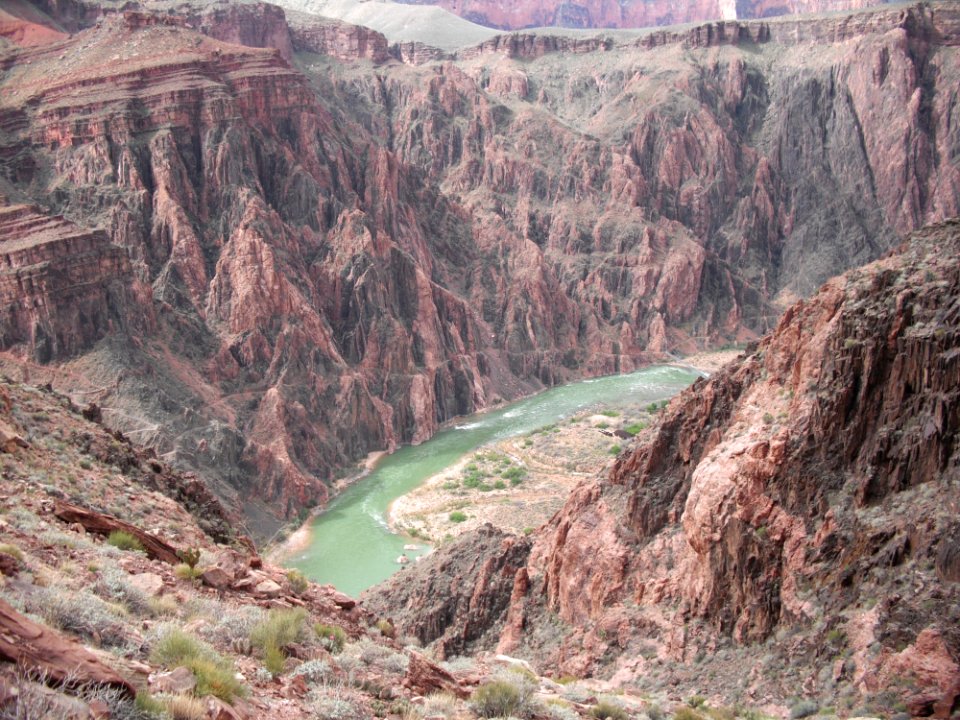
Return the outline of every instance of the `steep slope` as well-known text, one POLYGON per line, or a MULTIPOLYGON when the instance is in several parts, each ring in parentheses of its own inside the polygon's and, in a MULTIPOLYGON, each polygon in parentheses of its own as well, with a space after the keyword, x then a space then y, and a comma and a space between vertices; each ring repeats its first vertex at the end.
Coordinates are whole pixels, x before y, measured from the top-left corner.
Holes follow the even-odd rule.
POLYGON ((448 59, 411 67, 395 60, 382 35, 361 28, 297 15, 263 3, 184 5, 174 14, 159 0, 136 12, 106 0, 102 4, 72 1, 46 8, 75 35, 49 44, 3 50, 0 104, 0 197, 9 231, 0 242, 7 298, 0 313, 5 366, 101 404, 106 419, 180 466, 199 470, 264 533, 327 497, 327 482, 369 452, 427 438, 447 419, 572 377, 628 370, 673 350, 753 337, 773 324, 785 300, 808 293, 832 273, 878 256, 920 223, 954 215, 960 203, 957 106, 957 6, 925 5, 786 23, 741 23, 648 33, 622 40, 531 35, 502 36, 448 59))
POLYGON ((915 234, 903 251, 827 283, 814 297, 787 310, 775 330, 750 352, 675 398, 659 423, 622 454, 610 474, 579 486, 559 513, 529 540, 468 538, 370 595, 367 606, 397 615, 400 628, 449 651, 499 642, 499 651, 522 654, 559 673, 596 674, 642 689, 670 686, 731 702, 739 697, 780 703, 797 696, 850 711, 859 704, 877 711, 903 706, 916 715, 950 716, 960 702, 960 588, 957 564, 960 464, 957 452, 960 406, 960 221, 954 220, 915 234), (426 616, 412 599, 430 582, 435 604, 468 604, 472 611, 426 616))
POLYGON ((416 5, 436 5, 478 24, 507 30, 546 26, 555 26, 573 28, 635 28, 721 20, 760 18, 802 13, 820 13, 864 8, 879 4, 886 0, 680 0, 523 0, 512 3, 493 2, 489 0, 400 0, 416 5))

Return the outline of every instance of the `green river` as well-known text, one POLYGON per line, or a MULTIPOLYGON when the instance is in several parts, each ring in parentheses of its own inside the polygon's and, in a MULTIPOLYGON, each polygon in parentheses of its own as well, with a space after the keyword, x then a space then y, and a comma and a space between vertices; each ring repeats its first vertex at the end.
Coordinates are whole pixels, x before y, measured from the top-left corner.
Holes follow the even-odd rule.
POLYGON ((405 446, 380 460, 372 472, 348 488, 331 502, 327 510, 314 520, 311 530, 311 543, 307 550, 287 559, 286 564, 300 570, 312 580, 333 585, 352 596, 386 579, 400 568, 395 559, 403 552, 412 560, 431 549, 422 542, 392 533, 387 526, 386 517, 389 506, 393 501, 484 444, 532 431, 594 405, 613 407, 648 403, 669 398, 693 382, 700 375, 695 370, 672 366, 654 366, 630 374, 586 380, 558 387, 494 410, 459 419, 456 424, 437 433, 432 439, 416 446, 405 446), (418 551, 404 551, 404 545, 418 544, 418 551))

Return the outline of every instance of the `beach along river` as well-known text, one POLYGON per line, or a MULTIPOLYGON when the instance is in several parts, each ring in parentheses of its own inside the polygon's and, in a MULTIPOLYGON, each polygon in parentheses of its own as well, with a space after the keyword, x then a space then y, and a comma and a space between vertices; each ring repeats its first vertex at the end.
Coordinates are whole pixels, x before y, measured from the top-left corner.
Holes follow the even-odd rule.
POLYGON ((287 560, 286 565, 300 570, 313 581, 332 584, 342 591, 353 596, 384 580, 399 569, 396 560, 403 552, 412 560, 431 549, 423 542, 390 532, 386 519, 389 506, 397 498, 414 489, 435 474, 457 463, 466 454, 487 443, 526 433, 595 405, 611 407, 650 403, 671 397, 700 376, 695 370, 671 366, 654 366, 630 374, 586 380, 555 388, 500 408, 459 419, 455 426, 440 431, 431 439, 417 446, 406 446, 380 460, 373 471, 340 494, 312 524, 310 546, 287 560), (408 543, 418 545, 418 551, 403 550, 408 543))

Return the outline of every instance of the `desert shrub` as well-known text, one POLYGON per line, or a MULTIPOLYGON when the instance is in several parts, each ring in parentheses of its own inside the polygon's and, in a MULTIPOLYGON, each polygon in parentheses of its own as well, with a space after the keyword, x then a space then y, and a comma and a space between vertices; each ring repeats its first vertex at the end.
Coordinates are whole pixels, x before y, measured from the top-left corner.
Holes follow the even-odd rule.
POLYGON ((479 687, 472 695, 469 703, 472 710, 482 718, 514 717, 521 718, 530 718, 536 709, 535 696, 537 686, 526 678, 516 673, 498 673, 495 679, 479 687))
POLYGON ((457 523, 461 523, 467 520, 467 515, 461 511, 454 511, 449 514, 449 518, 450 522, 457 523))
POLYGON ((291 676, 302 676, 309 683, 316 683, 321 681, 329 674, 330 668, 329 664, 320 659, 314 659, 302 663, 292 671, 291 676))
POLYGON ((160 720, 167 717, 166 707, 162 701, 154 696, 146 690, 139 690, 134 701, 134 706, 143 720, 160 720))
POLYGON ((174 567, 174 575, 178 578, 184 580, 196 580, 200 578, 203 571, 199 568, 190 565, 186 563, 180 563, 174 567))
POLYGON ((62 630, 78 634, 90 640, 99 639, 101 645, 111 647, 121 647, 126 643, 128 635, 118 617, 119 608, 114 607, 89 592, 83 591, 72 593, 50 588, 43 588, 34 594, 29 602, 28 609, 42 616, 51 624, 62 630))
POLYGON ((452 694, 448 693, 438 692, 430 695, 425 698, 423 705, 423 715, 426 717, 432 717, 441 716, 445 718, 454 718, 457 714, 457 700, 452 694))
POLYGON ((687 698, 685 702, 690 707, 695 709, 702 708, 706 706, 706 698, 700 695, 695 694, 687 698))
POLYGON ((383 659, 381 666, 389 672, 400 674, 407 672, 409 664, 409 657, 402 653, 391 653, 383 659))
POLYGON ((221 657, 211 646, 170 624, 165 624, 156 631, 156 638, 152 643, 152 649, 150 653, 150 659, 154 664, 161 665, 171 668, 181 666, 185 666, 194 659, 204 659, 216 662, 221 657))
POLYGON ((590 716, 599 720, 628 720, 628 714, 622 707, 611 701, 607 700, 602 700, 592 707, 590 711, 590 716))
POLYGON ((396 630, 392 623, 387 619, 381 619, 377 621, 376 626, 382 636, 389 638, 395 638, 396 634, 396 630))
POLYGON ((157 699, 163 706, 167 714, 174 720, 204 720, 208 717, 205 703, 198 698, 184 695, 158 695, 157 699))
POLYGON ((263 650, 263 666, 270 674, 274 678, 282 675, 285 667, 286 653, 276 646, 270 645, 263 650))
POLYGON ((369 714, 361 701, 352 694, 339 687, 313 690, 308 697, 308 704, 318 720, 365 720, 369 718, 369 714))
POLYGON ((94 587, 94 591, 102 598, 123 604, 130 612, 141 616, 154 614, 149 596, 130 582, 128 574, 118 567, 105 567, 100 577, 94 587))
POLYGON ((275 609, 271 611, 265 619, 253 628, 250 635, 250 643, 264 652, 264 665, 275 677, 282 674, 286 657, 285 645, 286 646, 302 638, 308 614, 302 607, 286 610, 275 609))
POLYGON ((309 587, 309 582, 305 576, 299 570, 291 569, 286 574, 287 579, 294 594, 298 596, 306 592, 309 587))
POLYGON ((624 428, 624 431, 634 436, 638 434, 648 426, 645 423, 640 422, 634 423, 624 428))
POLYGON ((15 545, 7 543, 0 543, 0 553, 8 555, 15 559, 22 565, 24 561, 24 557, 22 551, 15 545))
POLYGON ((245 688, 236 677, 232 663, 224 659, 211 660, 203 658, 195 658, 186 665, 193 673, 197 681, 195 693, 199 696, 213 695, 228 703, 235 697, 245 695, 245 688))
POLYGON ((179 559, 191 569, 196 567, 201 557, 201 550, 195 547, 178 550, 176 554, 179 559))
POLYGON ((622 448, 619 444, 617 444, 612 446, 609 450, 609 454, 613 455, 617 455, 621 452, 622 448))
POLYGON ((165 617, 176 616, 179 610, 179 606, 175 598, 168 595, 156 596, 148 598, 151 613, 156 616, 165 617))
POLYGON ((134 535, 128 532, 120 530, 115 530, 109 534, 106 542, 110 545, 124 551, 130 551, 145 552, 143 545, 134 535))
POLYGON ((791 707, 789 716, 791 720, 798 720, 818 714, 819 706, 815 703, 808 700, 801 700, 791 707))
POLYGON ((681 707, 674 712, 674 720, 705 720, 703 715, 693 708, 687 707, 681 707))
POLYGON ((270 611, 265 619, 254 627, 250 634, 250 641, 256 647, 264 650, 271 646, 281 649, 285 646, 302 639, 305 624, 309 614, 302 608, 294 608, 292 609, 275 609, 270 611))
POLYGON ((339 654, 343 649, 347 636, 344 630, 338 626, 321 623, 315 623, 314 629, 324 647, 333 654, 339 654))
POLYGON ((549 700, 546 706, 546 712, 550 720, 579 720, 580 716, 569 706, 559 699, 549 700))
POLYGON ((201 631, 206 639, 218 645, 234 645, 240 641, 249 642, 253 630, 265 620, 266 614, 261 608, 252 605, 244 606, 237 606, 229 604, 222 604, 215 624, 206 626, 201 631))

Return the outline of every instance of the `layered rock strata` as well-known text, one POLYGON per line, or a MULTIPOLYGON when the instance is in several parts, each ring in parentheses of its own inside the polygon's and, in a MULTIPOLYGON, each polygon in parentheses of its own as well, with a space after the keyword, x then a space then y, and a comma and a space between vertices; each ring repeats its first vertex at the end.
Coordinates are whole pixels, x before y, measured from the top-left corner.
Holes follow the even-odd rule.
POLYGON ((955 108, 957 65, 949 4, 824 19, 810 38, 835 37, 829 46, 795 38, 743 44, 671 42, 661 48, 583 40, 543 45, 518 38, 495 50, 410 68, 385 55, 383 37, 340 25, 318 25, 261 5, 197 7, 177 15, 65 1, 49 8, 62 27, 87 28, 65 40, 4 51, 0 116, 4 203, 14 215, 31 202, 38 231, 12 221, 9 243, 61 248, 40 281, 18 290, 1 317, 9 368, 21 373, 25 358, 54 364, 30 370, 104 407, 105 418, 172 461, 203 472, 220 494, 240 504, 262 532, 326 498, 328 481, 368 452, 423 440, 453 416, 574 377, 629 370, 673 351, 750 337, 772 326, 786 300, 809 293, 837 270, 874 258, 919 224, 957 213, 959 193, 955 108), (31 239, 62 223, 88 240, 56 245, 31 239), (78 285, 55 267, 84 276, 78 285))

